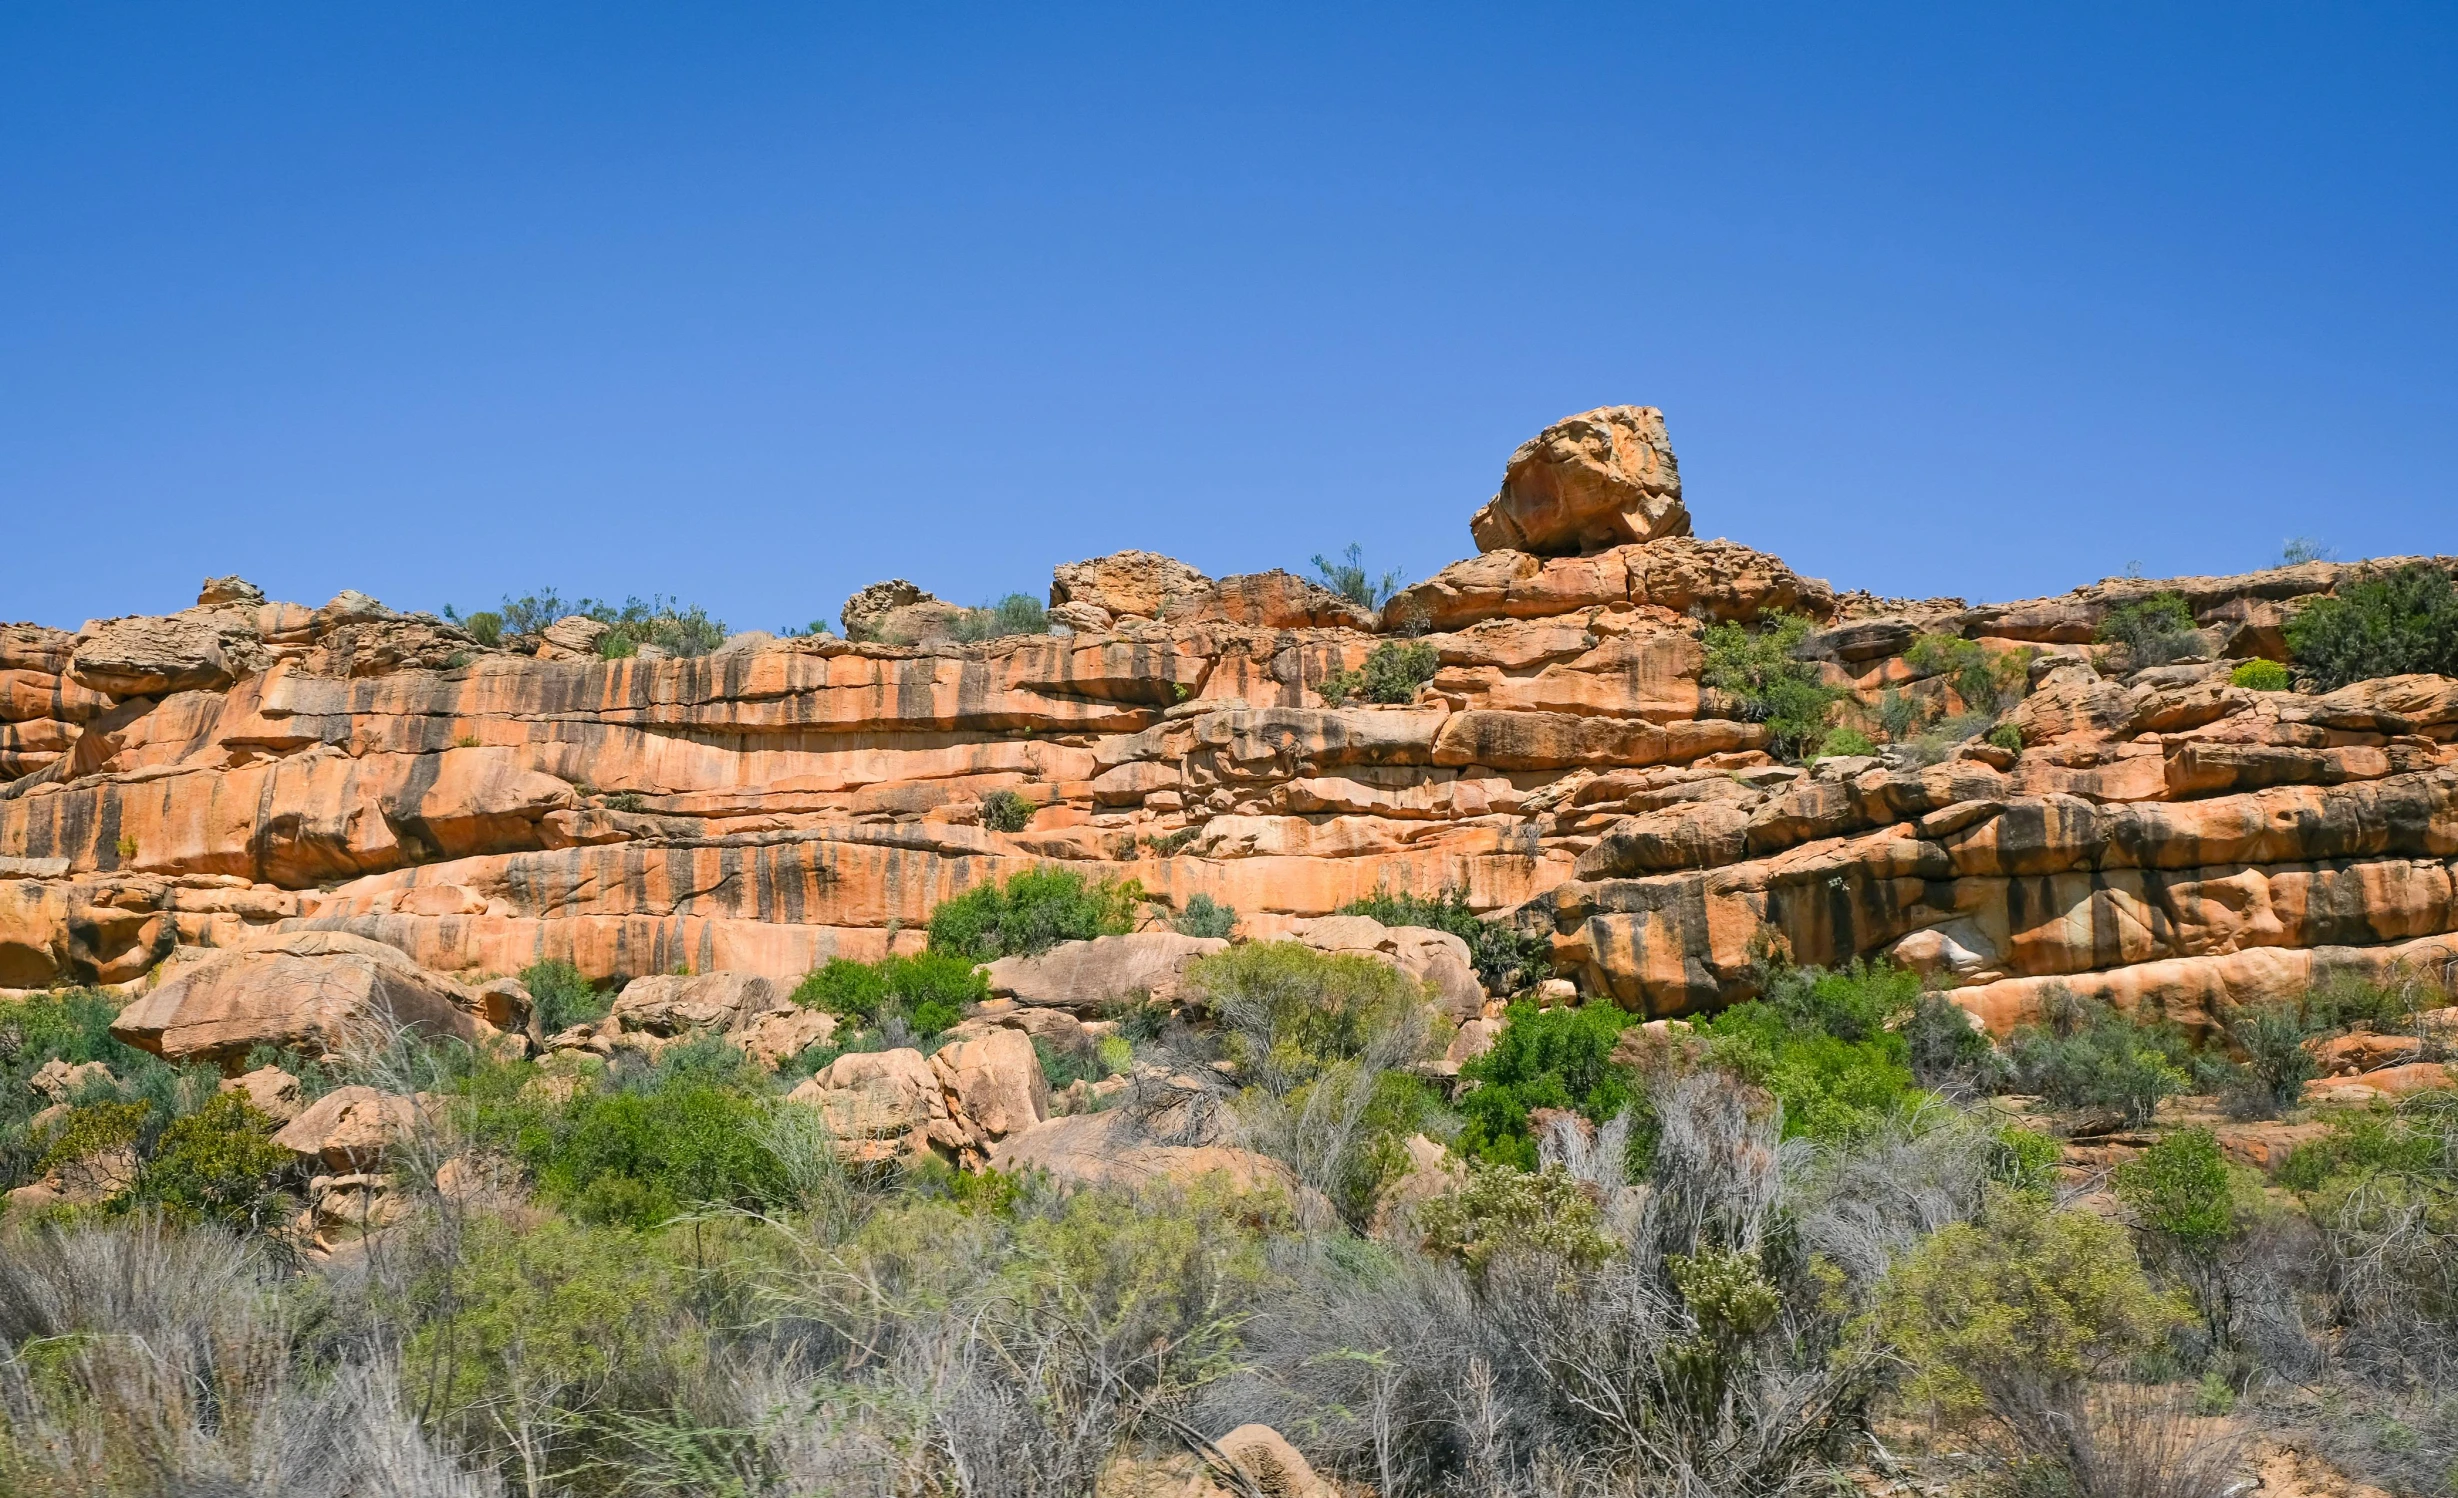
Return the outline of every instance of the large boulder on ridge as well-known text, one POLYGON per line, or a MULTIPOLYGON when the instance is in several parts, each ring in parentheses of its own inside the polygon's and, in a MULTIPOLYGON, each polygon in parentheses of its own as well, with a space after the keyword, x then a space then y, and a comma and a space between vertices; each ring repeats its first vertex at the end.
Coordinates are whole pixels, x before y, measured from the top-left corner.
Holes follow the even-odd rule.
POLYGON ((1521 446, 1511 455, 1500 491, 1470 521, 1479 551, 1517 550, 1540 555, 1569 555, 1691 533, 1690 519, 1682 500, 1678 472, 1661 411, 1653 407, 1603 407, 1558 421, 1521 446))
POLYGON ((1158 618, 1172 602, 1208 591, 1212 580, 1189 564, 1161 554, 1135 548, 1092 559, 1062 564, 1055 568, 1048 599, 1053 610, 1072 604, 1094 607, 1111 617, 1158 618))

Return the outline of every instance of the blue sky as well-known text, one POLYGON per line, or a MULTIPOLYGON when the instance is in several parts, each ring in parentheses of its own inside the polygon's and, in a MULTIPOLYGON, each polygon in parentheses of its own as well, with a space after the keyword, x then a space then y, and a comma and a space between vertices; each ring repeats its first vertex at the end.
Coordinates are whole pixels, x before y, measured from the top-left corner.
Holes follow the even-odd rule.
POLYGON ((2434 6, 1319 7, 95 6, 0 11, 0 616, 56 623, 186 605, 202 575, 235 571, 310 604, 354 586, 401 608, 482 607, 507 591, 680 594, 747 628, 831 616, 854 587, 896 574, 964 603, 1045 587, 1052 564, 1135 544, 1223 573, 1289 565, 1352 541, 1417 577, 1472 551, 1465 524, 1516 443, 1555 417, 1609 402, 1664 407, 1699 530, 1757 545, 1844 587, 1993 599, 2056 591, 2140 564, 2152 574, 2261 566, 2290 534, 2316 534, 2346 556, 2458 547, 2458 9, 2434 6))

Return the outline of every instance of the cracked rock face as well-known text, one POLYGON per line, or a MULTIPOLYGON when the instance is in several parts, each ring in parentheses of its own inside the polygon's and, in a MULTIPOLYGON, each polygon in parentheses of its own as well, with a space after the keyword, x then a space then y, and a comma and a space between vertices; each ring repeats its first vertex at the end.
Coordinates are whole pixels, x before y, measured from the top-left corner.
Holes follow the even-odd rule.
MULTIPOLYGON (((1235 909, 1244 938, 1321 934, 1428 976, 1464 1023, 1493 1003, 1443 940, 1321 923, 1372 893, 1462 890, 1472 908, 1550 942, 1555 973, 1588 995, 1667 1015, 1747 996, 1753 942, 1771 934, 1805 963, 1891 958, 1919 968, 1997 1028, 2020 1023, 2054 986, 2198 1023, 2338 971, 2458 975, 2458 682, 2435 676, 2369 680, 2323 696, 2235 686, 2234 664, 2281 654, 2284 622, 2310 599, 2419 558, 2306 564, 2232 577, 2104 580, 2054 598, 1987 604, 1843 594, 1746 545, 1694 537, 1660 414, 1613 406, 1558 422, 1520 449, 1477 525, 1481 551, 1406 588, 1378 615, 1287 571, 1214 578, 1148 551, 1066 564, 1051 582, 1059 633, 960 643, 918 626, 961 611, 901 579, 863 590, 845 615, 903 643, 751 636, 688 660, 515 652, 351 593, 315 610, 214 578, 198 608, 68 630, 0 625, 0 988, 151 981, 124 1023, 170 1053, 222 1055, 388 1001, 509 1028, 526 1003, 479 983, 551 955, 604 982, 684 971, 790 987, 825 959, 915 950, 934 906, 983 882, 1050 865, 1141 884, 1155 900, 1141 933, 997 965, 993 984, 1045 1024, 1166 991, 1209 941, 1165 929, 1199 895, 1235 909), (1765 724, 1701 681, 1707 621, 1753 624, 1779 608, 1816 622, 1801 656, 1879 752, 1803 766, 1777 763, 1765 724), (2110 611, 2165 590, 2187 600, 2206 657, 2140 670, 2092 638, 2110 611), (1371 702, 1337 689, 1390 645, 1422 646, 1432 675, 1371 702), (237 955, 323 973, 241 986, 201 965, 237 955), (260 947, 309 938, 363 942, 440 984, 423 989, 372 953, 260 947), (1941 662, 1957 650, 2001 666, 1984 686, 1941 662), (1943 731, 1974 716, 2000 729, 1996 744, 1943 731)), ((866 1147, 982 1153, 1026 1136, 1015 1088, 968 1068, 953 1081, 856 1062, 827 1090, 894 1108, 866 1147)), ((711 1024, 780 1053, 818 1028, 777 1007, 660 978, 641 990, 625 1044, 711 1024)))

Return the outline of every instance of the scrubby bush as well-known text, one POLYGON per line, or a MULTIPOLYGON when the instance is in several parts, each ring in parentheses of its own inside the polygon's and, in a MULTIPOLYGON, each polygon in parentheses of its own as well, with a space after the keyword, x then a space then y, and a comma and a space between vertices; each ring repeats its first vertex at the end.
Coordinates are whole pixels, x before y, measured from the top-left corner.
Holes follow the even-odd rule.
POLYGON ((2092 1380, 2120 1373, 2186 1318, 2182 1307, 2153 1289, 2119 1226, 2081 1211, 2058 1211, 2033 1198, 2010 1193, 1996 1197, 1982 1221, 1949 1225, 1927 1239, 1887 1285, 1881 1308, 1882 1324, 1910 1367, 1910 1395, 1951 1417, 1990 1413, 2019 1431, 2042 1414, 2071 1407, 2092 1380))
POLYGON ((1410 1070, 1428 1059, 1436 1047, 1426 986, 1386 963, 1358 954, 1326 954, 1293 942, 1249 943, 1200 959, 1187 968, 1183 993, 1218 1025, 1217 1045, 1236 1088, 1235 1106, 1250 1142, 1288 1165, 1301 1182, 1324 1195, 1346 1223, 1363 1226, 1385 1186, 1407 1166, 1404 1141, 1427 1121, 1434 1100, 1410 1070))
POLYGON ((1622 1032, 1637 1019, 1608 1003, 1542 1010, 1524 1000, 1508 1007, 1504 1027, 1490 1050, 1464 1064, 1461 1075, 1476 1086, 1458 1101, 1464 1123, 1453 1145, 1462 1156, 1530 1170, 1538 1164, 1538 1142, 1530 1131, 1530 1114, 1539 1107, 1571 1111, 1599 1125, 1641 1102, 1630 1071, 1612 1060, 1622 1032))
POLYGON ((1941 993, 1924 993, 1901 1020, 1899 1028, 1905 1042, 1907 1063, 1920 1086, 1934 1090, 1957 1088, 1972 1091, 1988 1091, 2000 1078, 2003 1067, 1986 1032, 1974 1023, 1972 1014, 1941 993))
POLYGON ((209 1219, 234 1228, 255 1231, 272 1225, 291 1205, 280 1190, 294 1160, 289 1150, 269 1138, 276 1124, 240 1094, 222 1094, 164 1130, 152 1159, 145 1164, 138 1186, 138 1197, 184 1219, 209 1219))
POLYGON ((979 642, 1011 636, 1048 634, 1049 630, 1047 610, 1040 600, 1029 594, 1016 592, 1004 596, 995 603, 963 611, 953 623, 954 637, 962 642, 979 642))
POLYGON ((1866 1137, 1924 1100, 1907 1063, 1907 1044, 1899 1034, 1879 1030, 1860 1039, 1848 1039, 1806 1015, 1766 1001, 1752 1001, 1731 1007, 1703 1027, 1714 1061, 1734 1075, 1766 1089, 1782 1103, 1784 1135, 1838 1143, 1866 1137))
POLYGON ((1421 687, 1433 679, 1440 665, 1434 646, 1420 641, 1405 642, 1387 641, 1374 647, 1361 670, 1337 672, 1325 678, 1317 690, 1326 704, 1336 707, 1351 698, 1379 704, 1403 704, 1413 701, 1421 687))
POLYGON ((928 925, 931 952, 986 962, 1002 956, 1038 954, 1061 942, 1131 932, 1136 910, 1145 898, 1141 885, 1133 880, 1089 882, 1076 871, 1046 867, 1017 874, 1002 883, 981 885, 937 906, 928 925))
POLYGON ((1396 569, 1382 574, 1378 580, 1363 566, 1361 545, 1353 542, 1341 554, 1342 560, 1336 563, 1321 554, 1314 555, 1312 561, 1327 588, 1363 608, 1378 610, 1397 592, 1403 580, 1403 573, 1396 569))
POLYGON ((1743 721, 1763 722, 1770 732, 1770 749, 1780 757, 1796 761, 1814 756, 1822 744, 1833 705, 1848 693, 1823 685, 1817 666, 1795 655, 1812 628, 1807 618, 1781 611, 1768 611, 1754 627, 1733 621, 1707 625, 1701 637, 1704 657, 1699 684, 1721 695, 1726 710, 1743 721))
POLYGON ((2009 1046, 2014 1086, 2040 1096, 2054 1108, 2113 1110, 2132 1126, 2149 1122, 2161 1099, 2188 1090, 2191 1060, 2185 1043, 2172 1027, 2138 1024, 2097 1000, 2082 1000, 2062 990, 2052 990, 2043 1008, 2043 1024, 2018 1031, 2009 1046))
POLYGON ((1004 833, 1020 832, 1029 824, 1038 807, 1032 800, 1011 789, 1002 789, 984 796, 979 803, 980 823, 985 829, 1004 833))
POLYGON ((1198 893, 1188 899, 1183 909, 1172 921, 1172 927, 1178 934, 1205 938, 1226 939, 1233 935, 1238 925, 1238 913, 1234 908, 1221 903, 1208 894, 1198 893))
POLYGON ((2333 1119, 2331 1135, 2298 1148, 2277 1171, 2280 1184, 2297 1193, 2322 1236, 2334 1317, 2351 1335, 2347 1350, 2357 1364, 2398 1379, 2417 1378, 2440 1384, 2458 1376, 2458 1092, 2418 1093, 2388 1112, 2333 1119))
POLYGON ((470 615, 462 622, 469 635, 481 645, 494 646, 501 641, 505 628, 505 616, 493 611, 481 610, 470 615))
POLYGON ((891 955, 872 964, 834 957, 804 978, 791 995, 794 1003, 840 1016, 857 1030, 879 1029, 894 1022, 924 1040, 951 1027, 961 1019, 965 1007, 988 999, 988 979, 972 959, 933 951, 911 956, 891 955))
POLYGON ((2300 1101, 2306 1082, 2319 1073, 2318 1061, 2304 1043, 2316 1030, 2295 1005, 2277 1005, 2254 1008, 2229 1017, 2225 1027, 2229 1038, 2246 1057, 2239 1075, 2229 1078, 2223 1090, 2223 1103, 2239 1117, 2271 1117, 2300 1101))
MULTIPOLYGON (((559 619, 579 614, 610 626, 597 645, 601 658, 614 659, 635 656, 642 645, 653 645, 673 655, 701 655, 714 650, 726 637, 725 625, 702 608, 657 594, 645 601, 634 595, 620 606, 586 596, 569 602, 551 587, 516 599, 506 595, 498 613, 497 637, 534 637, 559 619)), ((472 615, 472 626, 481 615, 472 615)))
POLYGON ((1967 711, 1992 717, 2010 709, 2023 698, 2029 665, 2037 653, 2028 647, 1993 653, 1975 641, 1947 635, 1929 634, 1917 638, 1904 657, 1906 664, 1923 675, 1943 677, 1965 702, 1967 711))
POLYGON ((1869 756, 1876 754, 1878 746, 1865 733, 1850 727, 1836 728, 1825 735, 1814 758, 1869 756))
POLYGON ((1497 1256, 1513 1254, 1543 1255, 1577 1268, 1591 1268, 1603 1262, 1619 1246, 1606 1231, 1601 1211, 1586 1185, 1560 1168, 1529 1170, 1475 1160, 1461 1184, 1417 1207, 1415 1221, 1426 1251, 1483 1272, 1497 1256))
POLYGON ((737 1087, 687 1075, 635 1089, 608 1086, 584 1090, 565 1109, 532 1122, 518 1137, 517 1152, 546 1198, 589 1222, 648 1228, 694 1206, 757 1208, 787 1201, 792 1189, 783 1164, 761 1136, 765 1103, 737 1087))
POLYGON ((530 995, 533 1010, 544 1033, 551 1036, 573 1026, 603 1019, 612 1007, 613 993, 599 989, 572 963, 558 959, 544 959, 520 971, 519 980, 530 995))
POLYGON ((2113 608, 2103 619, 2094 634, 2098 642, 2125 646, 2136 667, 2160 665, 2199 653, 2206 647, 2197 630, 2189 602, 2179 593, 2165 592, 2113 608))
POLYGON ((2242 662, 2231 670, 2231 685, 2248 690, 2271 692, 2288 690, 2291 685, 2290 675, 2286 667, 2277 662, 2264 659, 2255 659, 2242 662))
POLYGON ((2326 691, 2357 681, 2410 673, 2458 674, 2458 594, 2448 573, 2429 563, 2416 563, 2305 602, 2288 621, 2286 631, 2291 659, 2299 669, 2316 678, 2326 691))
POLYGON ((1519 994, 1552 974, 1550 937, 1482 918, 1470 904, 1465 886, 1446 887, 1430 897, 1384 890, 1341 906, 1339 913, 1366 916, 1388 926, 1418 926, 1449 932, 1466 941, 1480 983, 1489 994, 1505 997, 1519 994))
POLYGON ((49 1103, 29 1085, 33 1075, 54 1059, 73 1065, 101 1061, 121 1079, 164 1068, 162 1062, 115 1039, 108 1030, 122 1003, 111 995, 86 989, 63 989, 14 1002, 0 1001, 0 1187, 15 1186, 33 1178, 44 1144, 28 1132, 32 1116, 49 1103))

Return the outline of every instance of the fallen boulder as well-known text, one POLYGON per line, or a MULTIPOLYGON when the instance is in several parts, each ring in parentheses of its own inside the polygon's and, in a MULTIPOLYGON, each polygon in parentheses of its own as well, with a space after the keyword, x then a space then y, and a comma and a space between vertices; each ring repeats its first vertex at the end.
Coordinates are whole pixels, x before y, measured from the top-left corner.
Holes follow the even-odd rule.
POLYGON ((259 1045, 321 1053, 342 1044, 355 1031, 371 1025, 397 1025, 470 1040, 480 1033, 475 1014, 483 1006, 473 990, 420 967, 396 947, 342 932, 296 931, 262 938, 254 945, 205 957, 130 1005, 113 1022, 112 1033, 124 1042, 174 1061, 237 1059, 259 1045))
POLYGON ((1002 958, 986 966, 992 994, 1022 1003, 1063 1007, 1080 1014, 1093 1014, 1147 997, 1162 1003, 1174 998, 1188 963, 1229 947, 1226 939, 1186 936, 1166 931, 1148 931, 1063 943, 1039 955, 1002 958))

